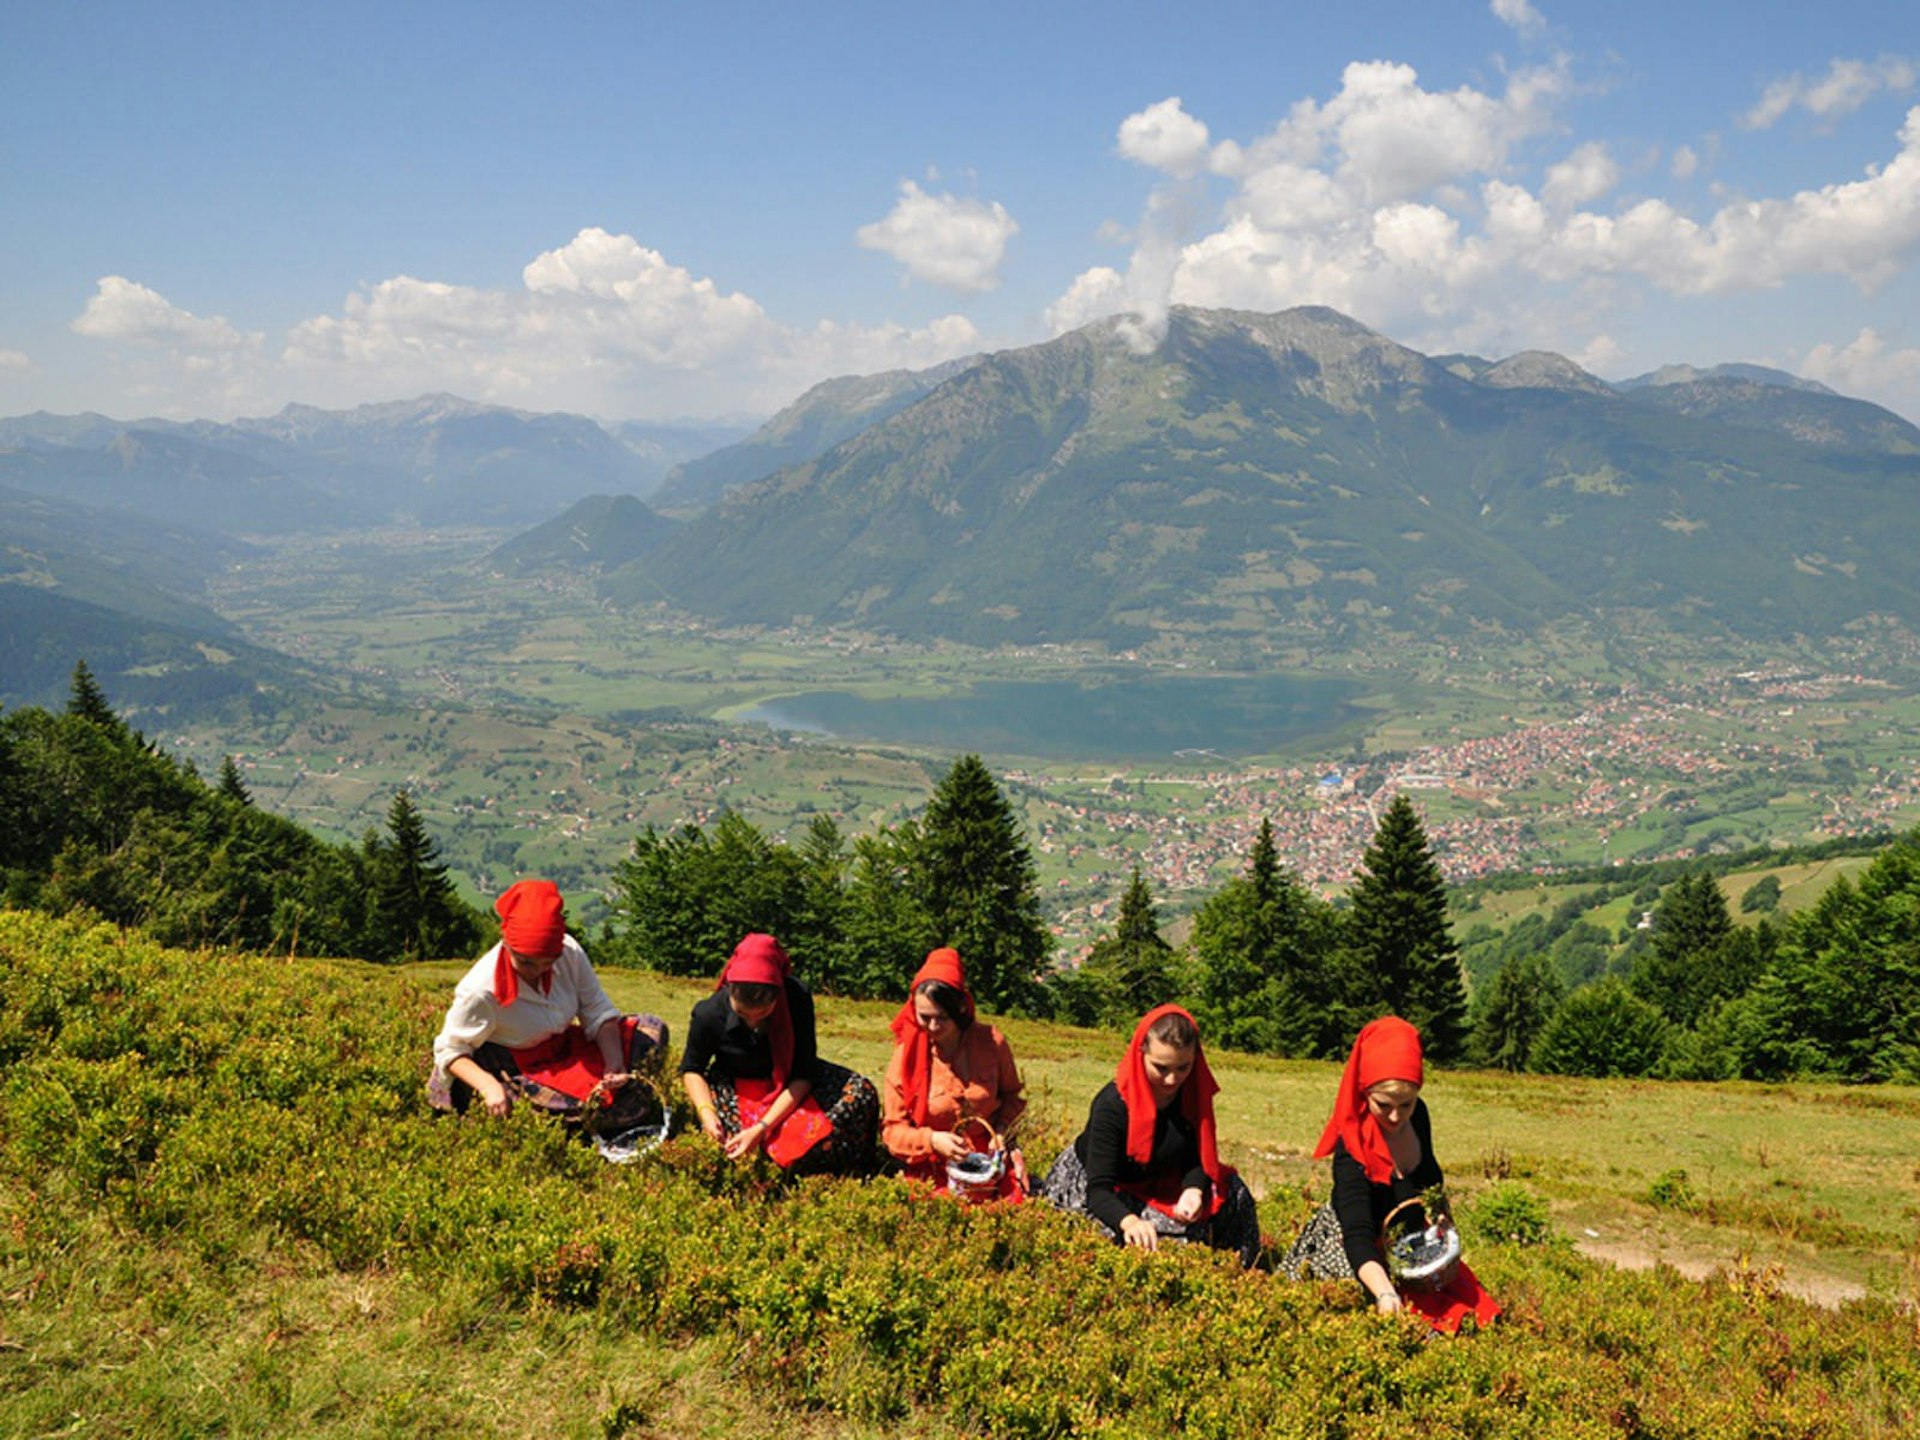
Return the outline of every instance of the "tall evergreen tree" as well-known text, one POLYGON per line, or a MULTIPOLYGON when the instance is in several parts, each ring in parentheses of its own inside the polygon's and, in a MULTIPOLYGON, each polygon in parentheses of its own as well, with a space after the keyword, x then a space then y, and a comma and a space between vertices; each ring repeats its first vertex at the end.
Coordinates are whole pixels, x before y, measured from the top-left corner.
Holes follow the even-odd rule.
POLYGON ((124 722, 114 711, 84 660, 77 660, 71 676, 69 698, 65 713, 91 722, 117 737, 125 734, 127 729, 124 722))
MULTIPOLYGON (((935 928, 921 894, 921 831, 917 822, 909 821, 897 827, 885 827, 855 840, 853 861, 848 875, 845 914, 846 948, 842 984, 850 994, 891 998, 901 996, 929 950, 950 940, 935 928)), ((974 976, 973 957, 963 949, 971 984, 974 976)))
POLYGON ((970 986, 984 1008, 1030 1010, 1045 1003, 1041 980, 1053 940, 1041 916, 1035 863, 1014 812, 978 755, 964 755, 957 760, 932 795, 920 831, 917 881, 926 914, 939 941, 957 948, 964 958, 970 986))
POLYGON ((1150 889, 1136 866, 1122 896, 1114 932, 1096 942, 1078 970, 1085 994, 1077 1006, 1092 1013, 1072 1017, 1080 1022, 1111 1027, 1130 1027, 1142 1012, 1174 999, 1179 989, 1173 948, 1163 939, 1150 889))
POLYGON ((1397 794, 1380 821, 1351 890, 1347 929, 1356 965, 1355 976, 1379 1002, 1420 1028, 1428 1057, 1443 1062, 1462 1057, 1467 1036, 1467 999, 1457 949, 1448 924, 1445 883, 1412 802, 1402 793, 1397 794))
POLYGON ((1468 1052, 1476 1064, 1513 1071, 1525 1070, 1534 1044, 1566 994, 1553 963, 1547 956, 1536 953, 1509 959, 1495 976, 1477 1010, 1468 1052))
POLYGON ((373 959, 425 959, 454 957, 474 949, 482 938, 479 921, 473 910, 458 897, 407 789, 396 791, 388 813, 388 838, 367 846, 372 882, 368 937, 373 959))
POLYGON ((1681 877, 1670 886, 1654 911, 1651 944, 1635 958, 1629 982, 1635 994, 1657 1007, 1670 1021, 1689 1026, 1697 1022, 1712 1000, 1742 993, 1757 977, 1751 946, 1739 943, 1731 913, 1715 876, 1701 872, 1681 877))
POLYGON ((221 795, 242 805, 252 805, 252 798, 250 792, 245 784, 231 755, 225 755, 223 759, 216 788, 221 795))

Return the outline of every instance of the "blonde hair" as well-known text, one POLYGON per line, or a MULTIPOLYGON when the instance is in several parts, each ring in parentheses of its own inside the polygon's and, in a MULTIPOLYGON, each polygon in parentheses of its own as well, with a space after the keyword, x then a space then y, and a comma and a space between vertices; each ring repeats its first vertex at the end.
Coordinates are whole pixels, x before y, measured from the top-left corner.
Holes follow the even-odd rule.
POLYGON ((1369 1096, 1379 1093, 1391 1101, 1403 1103, 1416 1099, 1422 1087, 1414 1082, 1402 1079, 1386 1079, 1368 1086, 1365 1093, 1369 1096))

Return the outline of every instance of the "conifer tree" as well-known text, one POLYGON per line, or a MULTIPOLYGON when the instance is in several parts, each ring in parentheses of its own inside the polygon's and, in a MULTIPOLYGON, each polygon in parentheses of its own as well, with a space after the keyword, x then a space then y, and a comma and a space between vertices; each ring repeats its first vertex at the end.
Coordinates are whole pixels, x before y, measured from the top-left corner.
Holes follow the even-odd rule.
POLYGON ((117 737, 126 734, 126 725, 114 711, 83 658, 76 663, 71 677, 69 699, 65 714, 87 720, 117 737))
POLYGON ((223 759, 216 788, 221 795, 242 805, 252 805, 251 793, 246 786, 231 755, 225 755, 223 759))
POLYGON ((367 845, 372 882, 368 943, 372 960, 445 958, 471 951, 480 941, 480 925, 472 909, 459 899, 407 789, 396 791, 388 813, 388 838, 367 845))
POLYGON ((1636 995, 1656 1006, 1668 1019, 1683 1025, 1695 1024, 1713 999, 1742 993, 1756 977, 1751 945, 1740 945, 1728 905, 1713 874, 1702 872, 1675 880, 1654 911, 1651 945, 1636 958, 1629 982, 1636 995))
POLYGON ((1565 996, 1555 967, 1547 956, 1537 953, 1512 958, 1503 965, 1488 987, 1475 1019, 1470 1046, 1470 1055, 1476 1064, 1513 1071, 1526 1069, 1533 1046, 1565 996))
POLYGON ((1136 865, 1121 901, 1114 932, 1095 943, 1079 970, 1086 997, 1081 1003, 1090 1013, 1083 1022, 1112 1027, 1130 1027, 1142 1012, 1174 999, 1179 989, 1174 963, 1174 951, 1161 935, 1152 894, 1136 865))
POLYGON ((1352 949, 1355 980, 1370 991, 1376 1002, 1420 1028, 1428 1057, 1443 1062, 1461 1058, 1465 1049, 1467 1005, 1463 975, 1447 919, 1445 883, 1410 799, 1397 793, 1378 825, 1351 890, 1347 930, 1352 949))
POLYGON ((920 829, 917 884, 925 913, 938 942, 958 948, 966 964, 969 985, 983 1008, 1027 1010, 1045 1003, 1040 981, 1053 940, 1041 917, 1035 863, 1012 809, 978 755, 965 755, 956 761, 931 798, 920 829))

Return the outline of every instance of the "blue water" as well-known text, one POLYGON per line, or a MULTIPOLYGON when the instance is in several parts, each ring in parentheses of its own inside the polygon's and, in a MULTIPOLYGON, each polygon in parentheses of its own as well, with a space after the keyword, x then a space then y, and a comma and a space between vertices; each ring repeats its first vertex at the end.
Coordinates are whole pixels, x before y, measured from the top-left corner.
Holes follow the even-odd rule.
POLYGON ((1362 688, 1357 682, 1328 678, 1178 676, 1162 678, 1125 678, 1089 684, 1072 681, 986 681, 959 695, 930 699, 869 699, 830 690, 783 697, 739 714, 740 720, 845 739, 1043 759, 1132 760, 1205 759, 1207 752, 1227 759, 1269 754, 1290 743, 1334 734, 1360 714, 1351 703, 1362 688))

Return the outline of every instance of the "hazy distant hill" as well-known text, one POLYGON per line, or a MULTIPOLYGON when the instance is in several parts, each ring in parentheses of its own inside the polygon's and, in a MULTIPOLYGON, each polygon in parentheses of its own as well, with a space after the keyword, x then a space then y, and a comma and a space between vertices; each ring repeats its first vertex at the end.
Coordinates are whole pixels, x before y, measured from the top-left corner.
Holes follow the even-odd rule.
POLYGON ((532 570, 547 567, 580 568, 623 564, 648 553, 679 527, 679 522, 659 515, 633 496, 592 496, 577 502, 560 516, 509 541, 491 554, 491 562, 506 568, 532 570))
POLYGON ((1840 451, 1874 452, 1902 456, 1920 455, 1920 429, 1880 406, 1837 394, 1824 386, 1763 367, 1747 365, 1721 365, 1705 371, 1677 365, 1621 383, 1619 389, 1636 401, 1692 416, 1774 433, 1799 442, 1840 451))
MULTIPOLYGON (((231 422, 147 420, 122 424, 96 416, 29 416, 0 421, 0 483, 95 504, 118 506, 169 518, 192 519, 231 532, 354 528, 385 523, 519 525, 546 519, 584 495, 652 489, 665 468, 639 451, 647 443, 664 446, 662 435, 616 437, 585 416, 525 412, 436 395, 336 412, 291 404, 275 416, 231 422)), ((697 443, 692 429, 679 443, 684 450, 697 443)))
POLYGON ((1440 364, 1327 309, 1268 314, 1177 309, 1158 349, 1137 355, 1108 321, 1033 347, 993 355, 815 458, 743 488, 623 568, 607 546, 609 593, 630 602, 668 595, 691 609, 730 620, 783 624, 797 617, 980 642, 1093 639, 1126 644, 1163 629, 1227 636, 1449 634, 1613 609, 1662 610, 1672 624, 1760 635, 1831 630, 1873 611, 1920 621, 1920 581, 1907 539, 1920 492, 1920 459, 1898 446, 1905 421, 1850 400, 1817 438, 1765 420, 1766 401, 1830 402, 1819 393, 1767 386, 1711 413, 1691 414, 1657 386, 1621 394, 1557 355, 1440 364))
POLYGON ((631 492, 643 500, 653 497, 674 468, 699 459, 743 440, 757 428, 751 423, 718 422, 701 423, 618 422, 607 428, 635 458, 638 466, 631 492))
POLYGON ((764 478, 782 467, 813 460, 840 442, 916 403, 938 386, 978 364, 982 357, 973 355, 921 371, 893 370, 870 376, 839 377, 816 385, 745 439, 699 459, 686 462, 671 472, 652 501, 656 509, 690 512, 712 504, 731 488, 764 478))

